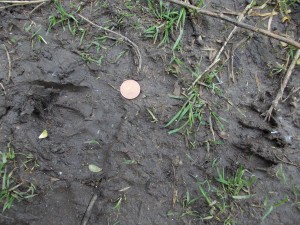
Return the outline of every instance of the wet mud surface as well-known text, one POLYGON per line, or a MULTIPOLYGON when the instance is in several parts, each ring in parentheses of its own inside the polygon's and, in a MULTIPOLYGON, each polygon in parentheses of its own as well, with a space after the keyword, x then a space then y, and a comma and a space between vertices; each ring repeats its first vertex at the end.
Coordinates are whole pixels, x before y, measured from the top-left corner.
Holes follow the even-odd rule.
MULTIPOLYGON (((182 134, 169 135, 165 125, 181 107, 182 101, 167 96, 187 87, 194 79, 188 72, 175 76, 165 71, 172 56, 171 48, 162 48, 143 36, 143 30, 156 20, 145 10, 147 1, 131 2, 135 7, 130 11, 125 6, 125 1, 110 1, 102 9, 99 1, 83 2, 80 13, 96 23, 110 26, 136 43, 139 47, 143 60, 142 71, 136 75, 137 61, 134 50, 127 43, 108 40, 98 55, 96 50, 88 49, 91 54, 103 57, 101 66, 94 62, 87 63, 80 54, 94 38, 106 34, 82 20, 82 26, 89 31, 80 45, 80 36, 73 36, 61 26, 54 27, 46 35, 49 23, 48 19, 55 9, 52 3, 47 3, 28 16, 34 6, 15 7, 0 11, 0 44, 7 46, 12 64, 11 82, 7 79, 9 69, 5 50, 1 47, 0 62, 0 81, 5 89, 0 89, 0 145, 3 152, 9 142, 16 153, 32 154, 40 165, 32 170, 18 170, 17 178, 23 182, 32 182, 36 187, 37 196, 21 202, 15 201, 12 207, 0 215, 0 225, 74 225, 81 224, 92 196, 96 193, 98 197, 93 207, 88 224, 139 224, 143 225, 158 224, 224 224, 222 220, 202 220, 198 217, 183 216, 183 202, 188 191, 195 196, 199 191, 196 184, 208 179, 216 186, 216 170, 211 166, 214 161, 220 168, 224 167, 229 174, 234 174, 240 164, 257 178, 252 188, 253 198, 237 201, 237 206, 229 213, 237 224, 297 224, 300 217, 297 195, 292 189, 292 184, 299 187, 300 147, 300 125, 299 92, 292 94, 286 101, 281 103, 270 121, 265 121, 262 115, 270 106, 278 91, 283 75, 269 77, 270 68, 285 55, 278 41, 254 34, 240 47, 236 49, 233 64, 236 82, 230 80, 226 63, 219 75, 222 82, 221 88, 227 100, 213 95, 203 96, 215 106, 215 111, 225 120, 223 133, 216 131, 216 139, 221 142, 207 148, 206 141, 211 139, 212 135, 208 125, 202 127, 195 132, 195 143, 192 148, 182 134), (135 100, 125 100, 117 90, 125 79, 136 79, 140 84, 142 92, 135 100), (32 34, 24 29, 33 23, 48 44, 32 40, 32 34), (262 223, 261 219, 269 208, 263 204, 266 200, 274 205, 287 197, 289 201, 275 208, 262 223), (116 23, 119 11, 135 13, 132 17, 124 18, 121 24, 116 23), (93 173, 87 168, 91 163, 103 168, 102 173, 93 173), (278 174, 283 169, 287 183, 280 181, 278 174), (46 129, 50 137, 39 140, 39 136, 46 129), (138 28, 134 27, 136 20, 142 25, 138 28), (148 110, 158 119, 155 123, 148 110), (116 204, 120 199, 121 207, 116 210, 116 204), (121 51, 123 56, 116 60, 121 51)), ((182 57, 191 67, 201 61, 200 67, 203 71, 210 63, 209 51, 202 50, 207 47, 218 49, 222 46, 216 40, 224 40, 234 27, 224 22, 207 17, 198 16, 198 31, 203 38, 201 47, 197 42, 191 21, 187 18, 182 47, 182 57)), ((287 26, 274 19, 273 23, 281 33, 292 32, 295 37, 300 37, 299 23, 300 9, 299 4, 291 15, 293 20, 287 26)), ((207 1, 207 8, 224 7, 241 12, 245 6, 245 1, 226 1, 221 5, 217 2, 207 1)), ((300 85, 300 67, 296 66, 283 98, 300 85)), ((240 29, 229 43, 228 51, 237 43, 252 34, 240 29)), ((192 208, 202 213, 202 218, 208 215, 209 207, 202 202, 192 208)), ((255 25, 258 21, 253 17, 244 21, 255 25)), ((70 5, 67 1, 62 4, 69 10, 70 5)))

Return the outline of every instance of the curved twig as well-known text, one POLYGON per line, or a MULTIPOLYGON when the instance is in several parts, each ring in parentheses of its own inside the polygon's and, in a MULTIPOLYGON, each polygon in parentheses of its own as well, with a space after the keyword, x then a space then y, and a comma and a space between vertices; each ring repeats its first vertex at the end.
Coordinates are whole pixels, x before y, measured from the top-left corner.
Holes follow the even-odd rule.
POLYGON ((81 225, 86 225, 88 223, 91 213, 93 207, 98 197, 97 194, 94 194, 90 202, 86 211, 83 219, 81 225))

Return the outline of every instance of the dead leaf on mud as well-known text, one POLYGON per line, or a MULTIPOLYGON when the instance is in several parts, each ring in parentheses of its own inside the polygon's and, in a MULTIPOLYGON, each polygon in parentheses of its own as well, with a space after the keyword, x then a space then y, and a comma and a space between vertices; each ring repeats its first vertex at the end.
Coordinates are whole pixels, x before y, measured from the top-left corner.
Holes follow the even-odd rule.
POLYGON ((60 179, 59 178, 51 177, 50 176, 50 181, 53 182, 59 181, 60 179))
POLYGON ((95 165, 91 164, 88 166, 90 171, 96 173, 103 171, 101 170, 103 169, 95 165))
POLYGON ((41 139, 47 138, 48 136, 48 131, 46 130, 44 130, 40 135, 38 138, 41 139))

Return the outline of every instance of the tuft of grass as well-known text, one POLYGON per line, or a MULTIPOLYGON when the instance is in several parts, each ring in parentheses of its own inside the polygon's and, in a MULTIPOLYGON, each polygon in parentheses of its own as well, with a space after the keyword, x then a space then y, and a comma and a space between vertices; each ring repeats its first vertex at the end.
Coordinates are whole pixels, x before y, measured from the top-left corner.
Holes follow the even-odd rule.
POLYGON ((240 165, 240 166, 236 172, 233 177, 229 177, 229 178, 225 175, 225 171, 223 167, 221 171, 218 167, 217 172, 218 176, 216 179, 218 182, 222 184, 223 191, 224 197, 228 197, 229 196, 234 199, 245 199, 249 198, 253 196, 250 191, 251 186, 253 185, 256 179, 254 175, 248 178, 245 178, 244 174, 249 171, 243 169, 242 165, 240 165), (241 191, 242 192, 246 193, 246 195, 240 195, 241 191))
POLYGON ((79 11, 80 9, 80 7, 77 8, 76 12, 74 12, 68 13, 64 8, 60 0, 54 0, 54 4, 56 9, 56 13, 51 15, 49 18, 49 24, 47 33, 54 27, 58 25, 61 25, 65 31, 65 26, 67 26, 70 32, 74 37, 79 28, 79 23, 77 19, 75 17, 75 13, 79 11))
POLYGON ((78 52, 78 53, 83 60, 87 63, 95 63, 99 65, 99 67, 102 63, 103 57, 102 55, 100 58, 94 58, 91 54, 83 52, 78 52))
POLYGON ((41 44, 48 44, 44 38, 40 33, 41 27, 36 27, 35 23, 33 22, 32 22, 27 26, 25 27, 25 31, 29 33, 31 33, 31 47, 34 48, 34 43, 37 42, 41 44))
POLYGON ((145 36, 154 39, 155 44, 159 38, 160 42, 158 46, 162 46, 170 43, 170 39, 171 35, 174 35, 175 31, 180 31, 173 45, 172 50, 180 50, 181 42, 183 36, 185 23, 186 19, 186 9, 182 8, 180 9, 170 8, 170 5, 164 4, 162 0, 159 0, 158 4, 155 4, 153 0, 148 0, 148 6, 151 12, 157 20, 157 23, 154 25, 152 25, 145 30, 145 36))
POLYGON ((115 210, 120 211, 121 207, 121 205, 123 198, 121 197, 120 196, 117 200, 117 201, 114 207, 112 208, 115 210))
POLYGON ((207 103, 205 100, 200 97, 199 90, 198 88, 193 88, 193 89, 183 96, 185 101, 185 102, 181 108, 165 126, 165 127, 169 127, 173 124, 180 125, 174 129, 168 132, 169 134, 173 134, 185 129, 189 134, 197 121, 201 126, 206 124, 203 118, 203 114, 204 114, 207 103))
POLYGON ((99 37, 98 37, 94 39, 88 44, 87 49, 94 48, 97 54, 98 53, 99 53, 101 49, 106 49, 106 47, 104 45, 109 37, 107 36, 101 36, 99 37))
POLYGON ((178 75, 182 73, 182 71, 185 67, 184 62, 174 54, 174 53, 173 51, 173 55, 166 69, 166 72, 177 77, 178 75))
POLYGON ((282 22, 289 22, 291 19, 290 15, 291 11, 291 8, 295 6, 296 3, 300 3, 300 1, 298 0, 276 0, 277 6, 277 8, 280 13, 282 18, 282 22))
POLYGON ((263 221, 272 213, 274 209, 288 202, 289 200, 288 196, 286 196, 286 197, 278 202, 273 204, 269 202, 268 198, 265 198, 264 203, 263 203, 265 208, 267 209, 263 215, 261 219, 261 221, 263 221))
POLYGON ((238 201, 248 199, 254 195, 250 193, 250 189, 255 181, 255 176, 246 176, 247 169, 246 171, 241 165, 232 176, 227 176, 224 169, 221 170, 217 167, 217 176, 215 181, 210 181, 206 180, 202 182, 197 183, 198 189, 198 195, 192 197, 188 191, 183 201, 183 211, 182 216, 191 216, 202 219, 203 221, 208 220, 219 222, 223 222, 225 224, 235 224, 235 221, 233 217, 234 210, 238 208, 238 201))
MULTIPOLYGON (((0 194, 0 204, 3 205, 2 209, 3 213, 6 210, 11 208, 15 200, 19 201, 31 198, 35 196, 35 192, 36 190, 35 186, 31 183, 27 183, 23 181, 18 180, 15 176, 15 172, 18 168, 16 166, 16 155, 9 142, 7 146, 6 151, 0 152, 2 161, 0 164, 1 191, 0 194)), ((32 156, 28 155, 22 165, 27 164, 34 161, 32 156)), ((37 166, 36 161, 35 163, 33 168, 37 166)))
POLYGON ((117 56, 111 63, 113 64, 117 64, 122 57, 128 52, 126 51, 121 51, 117 56))
POLYGON ((299 200, 300 192, 300 186, 293 183, 292 184, 291 189, 293 196, 293 204, 296 208, 300 210, 300 198, 299 200))
POLYGON ((280 163, 279 168, 276 172, 276 177, 285 185, 287 185, 287 178, 283 169, 282 163, 281 165, 280 163))
MULTIPOLYGON (((210 93, 214 95, 222 96, 223 94, 221 89, 219 86, 220 82, 215 84, 215 80, 219 80, 218 75, 222 68, 223 67, 219 67, 209 73, 201 73, 200 69, 197 67, 193 70, 185 66, 183 62, 174 55, 171 62, 172 67, 170 68, 170 72, 178 74, 183 70, 186 70, 201 83, 195 82, 187 89, 184 89, 183 93, 181 93, 181 96, 169 96, 178 99, 185 101, 182 106, 179 110, 169 121, 164 127, 169 127, 174 126, 176 127, 168 132, 170 134, 174 134, 179 132, 183 133, 187 137, 189 137, 201 127, 208 126, 212 134, 213 138, 211 143, 216 142, 214 131, 214 125, 216 125, 218 130, 224 130, 223 122, 227 122, 215 111, 215 104, 207 101, 202 97, 203 87, 210 93), (175 70, 171 71, 173 67, 175 70)), ((196 143, 190 142, 193 147, 196 143)))

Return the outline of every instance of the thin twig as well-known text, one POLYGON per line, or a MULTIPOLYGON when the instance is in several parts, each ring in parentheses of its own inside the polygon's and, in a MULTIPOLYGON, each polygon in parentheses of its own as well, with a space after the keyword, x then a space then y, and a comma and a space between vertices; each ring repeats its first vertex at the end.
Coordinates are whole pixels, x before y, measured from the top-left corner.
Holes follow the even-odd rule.
POLYGON ((94 194, 91 200, 90 201, 90 202, 86 211, 83 219, 81 225, 86 225, 88 223, 91 213, 93 207, 98 197, 97 194, 94 194))
POLYGON ((293 60, 292 61, 281 85, 276 97, 275 98, 272 102, 272 104, 269 109, 268 111, 267 109, 265 120, 267 120, 269 121, 273 111, 277 106, 279 102, 282 98, 284 91, 290 78, 294 68, 300 56, 300 49, 298 49, 295 55, 293 60))
POLYGON ((211 70, 220 60, 221 59, 218 59, 212 63, 205 71, 196 78, 192 85, 193 86, 195 86, 199 80, 200 80, 202 76, 211 70))
POLYGON ((295 88, 297 89, 293 88, 292 91, 291 90, 290 94, 288 94, 288 95, 284 100, 283 98, 282 102, 285 102, 290 96, 294 94, 300 90, 300 87, 295 88))
POLYGON ((7 47, 3 44, 4 49, 6 52, 8 63, 8 82, 10 82, 11 78, 12 71, 12 67, 11 58, 9 53, 7 47))
POLYGON ((215 141, 216 140, 215 137, 215 133, 213 127, 211 115, 211 109, 208 110, 210 110, 209 115, 209 124, 210 130, 213 136, 213 140, 215 141))
POLYGON ((29 15, 33 14, 33 12, 34 12, 38 9, 47 2, 45 1, 46 2, 42 2, 36 6, 33 10, 29 12, 29 15))
POLYGON ((239 22, 221 13, 217 13, 206 10, 201 9, 190 4, 176 0, 168 0, 168 1, 187 8, 195 10, 199 13, 205 15, 219 19, 226 21, 235 25, 236 26, 259 33, 272 38, 279 40, 296 47, 296 48, 300 49, 300 43, 292 39, 284 37, 264 29, 258 28, 242 22, 239 22))
POLYGON ((268 31, 271 31, 271 26, 274 14, 276 12, 275 9, 273 9, 272 14, 269 19, 268 24, 268 31))
POLYGON ((4 3, 15 4, 31 4, 44 2, 51 1, 49 0, 40 0, 24 1, 16 1, 4 0, 0 0, 0 3, 4 3))
POLYGON ((6 95, 6 91, 4 86, 1 82, 0 84, 1 88, 3 89, 4 95, 6 95))
POLYGON ((4 3, 9 4, 11 5, 2 6, 0 7, 0 11, 11 7, 14 7, 22 5, 36 4, 41 3, 49 2, 51 0, 43 0, 27 1, 6 1, 0 0, 0 3, 4 3))
MULTIPOLYGON (((298 168, 300 168, 300 165, 297 164, 293 162, 287 161, 286 161, 283 159, 282 159, 275 154, 275 151, 274 153, 275 157, 281 162, 287 164, 292 165, 298 168)), ((286 155, 285 157, 287 158, 286 155)))
POLYGON ((229 77, 233 83, 235 83, 235 79, 234 68, 234 48, 233 45, 231 51, 230 49, 229 63, 230 63, 228 67, 229 73, 229 77))
POLYGON ((133 48, 138 58, 138 66, 137 73, 139 73, 141 69, 142 65, 142 57, 139 49, 137 45, 128 38, 119 33, 116 32, 106 28, 98 25, 94 23, 88 19, 83 16, 79 14, 77 15, 87 22, 94 26, 98 28, 106 31, 121 37, 121 38, 129 43, 133 48))

